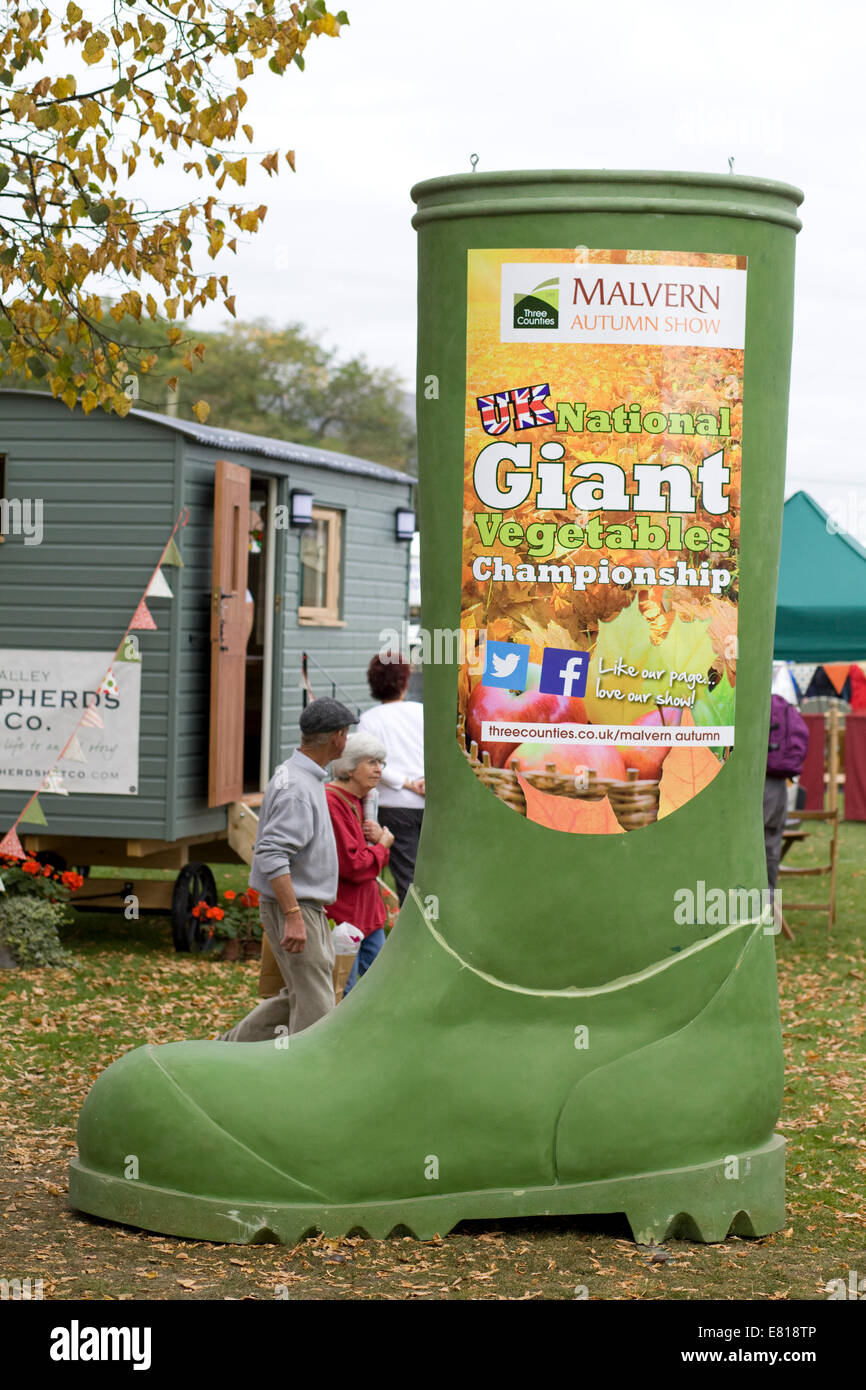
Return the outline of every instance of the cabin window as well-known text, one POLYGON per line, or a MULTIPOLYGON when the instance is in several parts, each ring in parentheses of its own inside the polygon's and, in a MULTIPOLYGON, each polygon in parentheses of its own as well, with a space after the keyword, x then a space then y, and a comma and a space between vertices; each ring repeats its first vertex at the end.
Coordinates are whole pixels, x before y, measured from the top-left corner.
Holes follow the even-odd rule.
POLYGON ((301 533, 300 544, 301 576, 300 585, 299 622, 308 624, 335 625, 341 622, 342 524, 342 515, 338 511, 314 506, 312 512, 313 522, 301 533))

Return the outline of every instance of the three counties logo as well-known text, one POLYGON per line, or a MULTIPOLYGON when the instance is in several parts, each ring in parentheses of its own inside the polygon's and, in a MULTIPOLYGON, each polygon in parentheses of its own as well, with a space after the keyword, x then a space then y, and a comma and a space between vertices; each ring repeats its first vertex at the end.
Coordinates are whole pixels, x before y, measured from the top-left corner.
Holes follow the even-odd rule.
POLYGON ((514 329, 558 329, 559 309, 559 276, 540 282, 530 293, 515 293, 513 325, 514 329))

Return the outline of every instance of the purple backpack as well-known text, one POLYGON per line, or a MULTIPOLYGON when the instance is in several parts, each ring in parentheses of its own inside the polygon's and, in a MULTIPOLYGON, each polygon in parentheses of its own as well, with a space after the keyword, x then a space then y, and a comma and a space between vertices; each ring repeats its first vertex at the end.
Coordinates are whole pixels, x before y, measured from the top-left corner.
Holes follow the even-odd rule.
POLYGON ((800 773, 805 757, 809 740, 808 726, 796 707, 779 695, 773 694, 771 701, 771 712, 767 766, 767 774, 772 777, 793 777, 800 773))

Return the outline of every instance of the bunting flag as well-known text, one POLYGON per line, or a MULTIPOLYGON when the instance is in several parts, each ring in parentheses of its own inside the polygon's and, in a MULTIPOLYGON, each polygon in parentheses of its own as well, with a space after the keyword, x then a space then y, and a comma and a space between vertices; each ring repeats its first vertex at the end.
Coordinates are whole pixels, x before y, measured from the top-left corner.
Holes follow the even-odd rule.
POLYGON ((795 662, 790 664, 793 678, 802 696, 806 692, 811 682, 817 668, 815 663, 799 663, 795 662))
POLYGON ((66 759, 82 763, 86 762, 86 758, 81 747, 77 734, 73 733, 65 750, 61 756, 61 760, 66 759))
POLYGON ((161 561, 161 565, 181 568, 184 564, 173 536, 169 541, 161 561))
POLYGON ((146 591, 146 596, 173 599, 173 594, 160 568, 158 568, 155 572, 146 591))
POLYGON ((130 624, 129 630, 149 630, 153 631, 157 630, 157 626, 148 609, 143 597, 138 605, 136 612, 130 624))
POLYGON ((0 854, 10 858, 23 859, 28 857, 22 847, 14 827, 13 826, 0 841, 0 854))
POLYGON ((127 634, 124 639, 118 652, 115 658, 115 662, 128 663, 141 663, 141 655, 137 637, 131 634, 127 634))
POLYGON ((104 728, 103 720, 94 706, 88 706, 85 711, 80 721, 80 727, 104 728))
POLYGON ((788 664, 784 662, 773 662, 772 693, 782 696, 787 702, 795 705, 799 704, 800 695, 788 664))
POLYGON ((64 782, 62 775, 56 767, 47 774, 39 788, 39 792, 56 794, 64 796, 68 796, 69 792, 64 782))
POLYGON ((47 826, 48 823, 37 797, 34 797, 29 806, 25 808, 19 819, 20 823, 27 823, 47 826))
POLYGON ((98 688, 98 694, 103 695, 109 694, 113 696, 117 696, 119 692, 118 683, 110 667, 98 688))
POLYGON ((823 665, 823 669, 831 683, 837 695, 841 696, 843 687, 847 679, 850 668, 850 663, 825 663, 823 665))

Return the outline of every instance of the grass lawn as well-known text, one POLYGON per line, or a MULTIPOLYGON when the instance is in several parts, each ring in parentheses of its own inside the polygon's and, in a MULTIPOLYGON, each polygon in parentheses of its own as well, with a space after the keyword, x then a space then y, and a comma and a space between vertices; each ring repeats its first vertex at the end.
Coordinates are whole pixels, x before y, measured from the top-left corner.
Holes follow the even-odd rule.
MULTIPOLYGON (((788 1220, 782 1232, 758 1241, 733 1238, 712 1247, 671 1240, 667 1260, 635 1246, 621 1217, 465 1223, 441 1240, 307 1239, 294 1248, 214 1246, 147 1234, 75 1215, 66 1206, 66 1164, 74 1151, 76 1115, 93 1079, 117 1056, 136 1045, 210 1035, 239 1018, 255 1001, 258 963, 222 963, 209 957, 175 955, 166 917, 128 923, 119 915, 80 915, 65 937, 75 963, 61 970, 0 972, 3 1027, 0 1043, 0 1129, 4 1145, 0 1182, 0 1277, 43 1278, 44 1297, 58 1299, 323 1299, 574 1299, 576 1290, 593 1299, 824 1299, 827 1281, 866 1271, 866 1025, 863 1008, 866 973, 866 825, 849 825, 842 828, 836 928, 829 938, 824 916, 790 912, 796 941, 777 940, 787 1071, 784 1108, 779 1128, 788 1140, 788 1220)), ((793 850, 790 863, 817 861, 825 829, 820 826, 811 840, 793 850)), ((245 886, 245 869, 214 866, 219 888, 245 886)), ((809 878, 789 891, 785 896, 823 897, 827 880, 809 878)))

